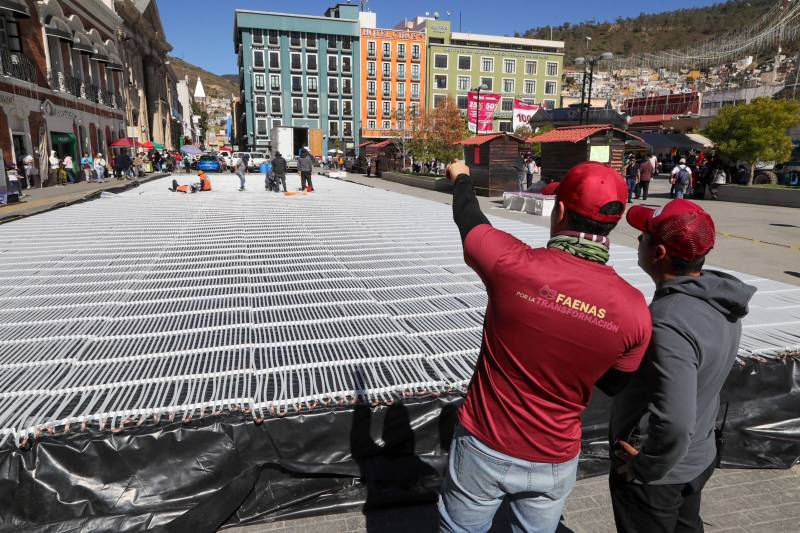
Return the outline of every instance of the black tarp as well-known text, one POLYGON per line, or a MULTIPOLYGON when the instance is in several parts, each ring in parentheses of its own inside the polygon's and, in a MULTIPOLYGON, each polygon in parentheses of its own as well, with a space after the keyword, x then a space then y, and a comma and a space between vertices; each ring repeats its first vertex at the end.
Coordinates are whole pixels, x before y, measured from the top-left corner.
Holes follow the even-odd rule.
MULTIPOLYGON (((456 395, 413 398, 390 405, 344 407, 267 420, 257 425, 249 415, 231 413, 183 423, 131 427, 120 433, 84 433, 45 437, 24 451, 11 446, 0 450, 0 528, 4 531, 139 531, 149 529, 200 532, 227 526, 373 507, 434 502, 462 396, 456 395)), ((723 405, 729 405, 723 467, 790 468, 800 457, 800 368, 796 356, 775 360, 752 360, 733 369, 722 395, 723 405)), ((607 467, 606 436, 609 400, 598 392, 583 418, 584 434, 580 477, 605 474, 607 467)))
POLYGON ((704 145, 693 140, 689 137, 683 134, 646 133, 635 133, 640 137, 650 146, 653 151, 657 153, 662 152, 669 152, 674 148, 683 151, 695 150, 698 151, 705 149, 704 145))

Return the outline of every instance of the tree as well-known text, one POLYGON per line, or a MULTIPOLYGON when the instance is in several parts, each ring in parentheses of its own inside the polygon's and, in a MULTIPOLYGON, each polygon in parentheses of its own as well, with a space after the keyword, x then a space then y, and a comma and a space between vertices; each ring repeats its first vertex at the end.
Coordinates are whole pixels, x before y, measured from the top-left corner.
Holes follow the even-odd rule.
POLYGON ((526 139, 533 135, 533 131, 530 126, 523 124, 516 128, 514 135, 521 138, 526 139))
POLYGON ((401 165, 404 169, 407 162, 412 154, 411 150, 412 146, 412 136, 414 129, 415 116, 411 116, 411 129, 408 128, 409 120, 403 115, 394 110, 392 116, 392 120, 396 126, 395 129, 391 130, 388 135, 388 139, 392 141, 402 162, 401 165))
MULTIPOLYGON (((537 128, 533 135, 540 135, 556 128, 550 124, 546 124, 537 128)), ((533 156, 537 158, 541 157, 541 143, 532 143, 532 152, 533 156)))
POLYGON ((414 123, 409 144, 409 151, 417 160, 424 161, 433 159, 446 163, 461 157, 463 153, 462 147, 456 143, 467 137, 466 123, 457 106, 451 98, 447 97, 439 107, 423 111, 414 123))
POLYGON ((791 139, 787 134, 787 130, 800 124, 800 102, 788 100, 774 100, 765 97, 753 100, 750 104, 723 107, 717 116, 712 120, 703 133, 716 144, 719 153, 733 159, 747 162, 752 167, 748 184, 752 182, 757 161, 768 161, 783 162, 790 158, 792 149, 791 139))

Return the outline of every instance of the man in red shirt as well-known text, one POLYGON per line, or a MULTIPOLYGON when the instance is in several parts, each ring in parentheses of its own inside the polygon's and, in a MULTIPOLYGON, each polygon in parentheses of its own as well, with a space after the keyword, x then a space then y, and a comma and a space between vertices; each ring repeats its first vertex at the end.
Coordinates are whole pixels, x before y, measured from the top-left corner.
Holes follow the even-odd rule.
POLYGON ((491 226, 474 196, 467 166, 460 161, 448 167, 448 177, 454 182, 453 215, 461 234, 466 261, 481 277, 489 294, 480 357, 461 410, 439 505, 443 531, 468 532, 487 531, 501 502, 508 497, 513 512, 512 525, 518 532, 554 532, 566 499, 575 483, 581 439, 581 415, 589 402, 595 384, 610 396, 621 390, 639 366, 651 335, 650 316, 644 297, 606 265, 609 258, 608 235, 622 216, 628 193, 623 177, 606 165, 586 162, 572 169, 556 189, 557 201, 551 216, 551 238, 546 248, 534 249, 510 235, 491 226))

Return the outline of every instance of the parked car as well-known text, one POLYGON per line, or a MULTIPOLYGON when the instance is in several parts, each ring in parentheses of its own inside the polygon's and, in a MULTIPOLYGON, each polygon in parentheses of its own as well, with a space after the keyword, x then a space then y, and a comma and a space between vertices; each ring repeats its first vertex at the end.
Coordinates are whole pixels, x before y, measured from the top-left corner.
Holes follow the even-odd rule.
POLYGON ((249 166, 248 170, 254 172, 259 172, 262 164, 270 161, 270 155, 260 152, 250 152, 250 157, 249 166))
POLYGON ((198 159, 196 166, 196 170, 202 170, 206 172, 222 172, 222 167, 217 157, 213 155, 205 154, 198 159))
POLYGON ((222 150, 218 152, 218 157, 224 161, 224 166, 223 171, 232 171, 233 160, 231 152, 226 150, 222 150))
POLYGON ((777 177, 777 184, 793 186, 797 187, 800 181, 800 160, 796 160, 787 162, 776 167, 777 177))

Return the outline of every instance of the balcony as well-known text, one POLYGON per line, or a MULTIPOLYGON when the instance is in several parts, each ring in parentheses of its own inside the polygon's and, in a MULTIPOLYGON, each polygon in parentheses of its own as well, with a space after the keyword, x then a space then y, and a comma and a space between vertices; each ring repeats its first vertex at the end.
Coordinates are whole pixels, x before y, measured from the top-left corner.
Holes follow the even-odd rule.
POLYGON ((0 75, 7 76, 20 80, 36 84, 38 80, 36 68, 34 62, 26 56, 19 52, 12 52, 4 48, 0 50, 0 75))
POLYGON ((419 101, 420 99, 420 95, 418 94, 412 94, 411 96, 411 100, 415 101, 419 101))
POLYGON ((381 114, 384 119, 392 118, 391 117, 391 110, 383 109, 381 114))
POLYGON ((386 81, 388 81, 392 79, 392 75, 391 72, 386 72, 384 71, 382 75, 382 79, 386 81))
POLYGON ((406 57, 406 54, 403 52, 398 52, 397 57, 398 61, 405 61, 406 57))
POLYGON ((369 118, 375 118, 377 114, 375 109, 372 110, 368 110, 368 112, 367 114, 369 118))
POLYGON ((68 92, 67 83, 67 76, 62 72, 47 70, 47 78, 48 84, 51 89, 55 91, 62 92, 68 92))
POLYGON ((414 82, 419 82, 420 80, 420 75, 418 74, 412 74, 411 77, 411 81, 414 82))
POLYGON ((384 99, 388 99, 391 98, 391 91, 384 91, 382 94, 384 99))
POLYGON ((411 58, 412 62, 417 62, 417 63, 421 61, 421 54, 412 55, 411 58))
POLYGON ((391 53, 390 49, 389 51, 384 50, 382 54, 382 58, 385 60, 391 60, 391 53))
POLYGON ((368 71, 367 76, 368 79, 375 79, 376 77, 376 72, 374 71, 368 71))
POLYGON ((377 55, 375 50, 368 50, 367 53, 367 57, 370 59, 374 59, 378 56, 377 55))

